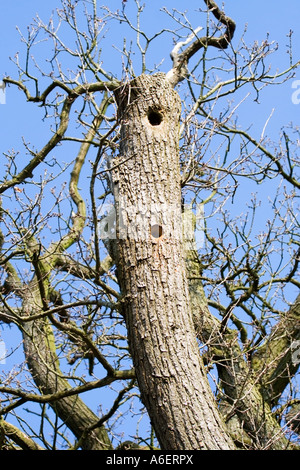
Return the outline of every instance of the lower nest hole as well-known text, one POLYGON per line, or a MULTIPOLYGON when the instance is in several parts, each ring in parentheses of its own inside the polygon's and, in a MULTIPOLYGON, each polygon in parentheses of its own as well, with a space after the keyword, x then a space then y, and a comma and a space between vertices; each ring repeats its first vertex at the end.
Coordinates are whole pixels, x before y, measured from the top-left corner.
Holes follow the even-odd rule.
POLYGON ((156 224, 151 226, 151 233, 152 237, 157 239, 162 237, 163 233, 163 229, 161 225, 156 224))

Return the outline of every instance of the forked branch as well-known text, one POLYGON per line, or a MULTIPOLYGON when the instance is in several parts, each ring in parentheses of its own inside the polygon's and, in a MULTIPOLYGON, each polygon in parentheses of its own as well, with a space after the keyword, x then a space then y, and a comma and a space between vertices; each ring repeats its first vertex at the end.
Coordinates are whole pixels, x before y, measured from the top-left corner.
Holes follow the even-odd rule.
POLYGON ((173 67, 167 74, 167 79, 174 88, 180 81, 185 79, 188 74, 187 67, 188 62, 192 56, 196 54, 200 49, 209 47, 210 46, 222 49, 226 49, 233 38, 236 26, 235 22, 223 12, 213 0, 204 0, 209 10, 222 25, 226 27, 224 34, 218 37, 208 36, 198 37, 197 34, 202 28, 198 26, 187 39, 186 41, 176 44, 171 53, 171 57, 173 61, 173 67), (180 53, 179 50, 185 45, 186 45, 192 41, 195 36, 197 38, 180 53))

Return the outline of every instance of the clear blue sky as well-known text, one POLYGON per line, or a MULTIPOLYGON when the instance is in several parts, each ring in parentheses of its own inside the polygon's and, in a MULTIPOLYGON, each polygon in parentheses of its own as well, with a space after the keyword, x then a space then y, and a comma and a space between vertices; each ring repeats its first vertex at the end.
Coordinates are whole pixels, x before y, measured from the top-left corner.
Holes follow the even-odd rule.
MULTIPOLYGON (((294 31, 293 39, 294 45, 294 61, 300 60, 300 30, 299 26, 300 10, 300 0, 247 0, 224 0, 225 12, 236 21, 237 29, 235 34, 234 45, 238 47, 240 37, 244 30, 245 24, 248 24, 245 42, 251 44, 256 40, 261 43, 269 32, 269 39, 279 43, 279 50, 270 60, 274 71, 286 69, 289 65, 289 57, 287 53, 288 35, 290 29, 294 31)), ((24 95, 11 86, 6 92, 6 105, 0 105, 0 118, 1 122, 0 139, 0 154, 8 149, 14 148, 22 150, 21 136, 39 148, 47 141, 49 134, 47 123, 42 123, 43 111, 34 104, 27 104, 24 95)), ((15 67, 9 59, 19 51, 24 53, 24 47, 20 42, 16 26, 26 35, 26 27, 37 13, 46 22, 54 9, 60 6, 60 0, 11 0, 2 3, 0 21, 0 80, 6 75, 17 78, 15 67)), ((283 125, 290 123, 299 124, 299 116, 300 106, 292 103, 292 90, 291 81, 280 87, 272 87, 267 89, 261 101, 263 106, 247 102, 247 106, 241 108, 242 119, 246 125, 254 124, 255 132, 260 132, 271 112, 274 108, 273 116, 269 124, 268 129, 274 139, 283 125)), ((166 0, 161 2, 154 0, 145 0, 146 8, 143 23, 147 31, 155 31, 166 26, 166 17, 158 10, 164 6, 170 9, 187 10, 187 15, 194 27, 199 26, 198 14, 194 11, 205 4, 200 0, 166 0)), ((162 43, 158 41, 150 52, 154 62, 158 63, 165 57, 161 69, 167 72, 171 66, 169 55, 171 43, 162 43)), ((121 63, 116 65, 115 61, 119 54, 106 43, 104 56, 107 61, 103 65, 107 71, 112 67, 121 71, 121 63)), ((113 27, 112 41, 116 44, 122 45, 121 28, 116 22, 113 27)), ((122 0, 100 0, 98 5, 107 4, 113 10, 122 7, 122 0)), ((133 8, 134 0, 127 0, 126 8, 129 14, 133 8)), ((300 68, 295 78, 300 80, 300 68)))

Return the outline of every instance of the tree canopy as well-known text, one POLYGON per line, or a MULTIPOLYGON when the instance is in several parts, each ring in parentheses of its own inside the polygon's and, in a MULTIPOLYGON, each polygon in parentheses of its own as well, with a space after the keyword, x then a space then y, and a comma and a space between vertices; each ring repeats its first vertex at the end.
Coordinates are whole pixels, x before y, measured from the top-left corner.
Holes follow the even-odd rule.
MULTIPOLYGON (((0 299, 1 343, 6 349, 0 376, 1 411, 0 442, 1 449, 117 449, 135 446, 151 449, 163 446, 148 418, 146 402, 137 383, 124 316, 128 299, 122 295, 122 270, 116 255, 116 192, 116 175, 126 168, 122 182, 133 181, 139 166, 128 143, 134 132, 141 136, 139 125, 127 127, 136 87, 145 78, 154 95, 153 77, 161 84, 160 93, 169 86, 180 115, 178 129, 168 128, 169 136, 178 132, 179 176, 172 183, 180 193, 184 232, 182 240, 194 333, 219 414, 236 449, 283 449, 299 447, 299 391, 298 372, 300 360, 299 259, 299 127, 288 122, 274 138, 267 135, 272 109, 260 128, 242 127, 239 116, 249 108, 250 121, 262 114, 260 100, 270 88, 292 82, 299 62, 293 55, 293 34, 287 30, 289 43, 284 66, 279 71, 276 62, 278 45, 269 37, 248 45, 246 30, 237 38, 236 20, 212 0, 204 0, 193 12, 142 4, 139 0, 119 2, 117 10, 97 4, 97 0, 63 0, 47 23, 37 15, 26 31, 19 31, 25 51, 14 56, 16 75, 3 77, 7 93, 18 93, 19 100, 27 100, 27 118, 35 124, 30 139, 22 135, 23 147, 17 148, 14 143, 2 152, 0 257, 1 275, 0 299), (166 20, 146 21, 147 9, 159 10, 166 20), (159 51, 169 47, 169 67, 159 51)), ((165 117, 162 110, 153 107, 147 112, 148 125, 157 128, 165 117)), ((159 240, 163 234, 159 221, 151 227, 151 237, 159 240)), ((150 178, 147 192, 160 194, 150 178)), ((136 230, 137 222, 134 217, 126 233, 136 230)), ((152 142, 140 139, 151 152, 152 142)), ((153 304, 163 299, 153 296, 153 304)), ((178 151, 174 147, 168 160, 178 151)))

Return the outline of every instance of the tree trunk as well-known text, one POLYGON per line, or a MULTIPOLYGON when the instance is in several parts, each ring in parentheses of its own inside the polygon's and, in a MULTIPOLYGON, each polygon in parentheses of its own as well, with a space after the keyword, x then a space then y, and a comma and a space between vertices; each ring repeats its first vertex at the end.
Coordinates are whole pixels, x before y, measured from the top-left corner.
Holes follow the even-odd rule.
POLYGON ((112 163, 112 183, 115 197, 117 220, 115 255, 118 276, 122 290, 124 311, 128 331, 129 343, 140 391, 162 449, 175 450, 204 449, 233 449, 234 445, 218 412, 200 355, 190 310, 182 237, 181 190, 179 164, 179 119, 181 106, 179 97, 166 80, 164 73, 151 76, 143 75, 116 90, 116 96, 121 127, 120 154, 112 163))

